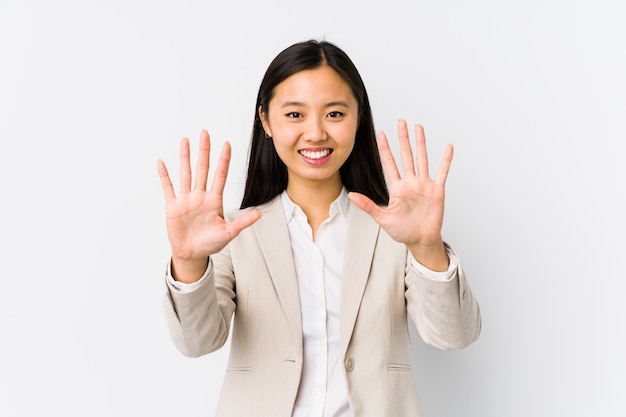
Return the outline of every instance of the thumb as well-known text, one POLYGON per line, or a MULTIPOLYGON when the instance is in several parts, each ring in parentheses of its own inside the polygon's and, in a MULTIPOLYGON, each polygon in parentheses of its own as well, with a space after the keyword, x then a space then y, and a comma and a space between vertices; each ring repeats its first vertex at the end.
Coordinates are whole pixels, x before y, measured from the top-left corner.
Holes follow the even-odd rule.
POLYGON ((237 235, 244 229, 248 227, 258 220, 261 216, 261 212, 258 210, 252 210, 243 214, 234 220, 230 224, 233 231, 233 236, 237 235))
POLYGON ((378 217, 382 214, 383 210, 368 197, 360 193, 356 192, 350 192, 348 196, 353 203, 358 207, 367 213, 376 221, 378 217))

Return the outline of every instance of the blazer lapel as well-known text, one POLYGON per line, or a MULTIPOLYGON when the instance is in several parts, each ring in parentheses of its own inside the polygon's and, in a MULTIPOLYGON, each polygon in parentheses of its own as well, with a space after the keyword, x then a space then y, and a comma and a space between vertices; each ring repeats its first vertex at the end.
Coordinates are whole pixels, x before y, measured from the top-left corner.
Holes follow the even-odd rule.
POLYGON ((298 348, 302 351, 302 331, 301 312, 298 287, 290 240, 284 211, 281 200, 278 196, 265 205, 258 208, 262 211, 262 217, 252 225, 261 249, 275 289, 293 333, 298 348))
POLYGON ((352 203, 348 213, 343 271, 341 279, 340 310, 340 332, 342 356, 345 356, 352 334, 370 271, 371 263, 379 232, 380 226, 366 213, 352 203))

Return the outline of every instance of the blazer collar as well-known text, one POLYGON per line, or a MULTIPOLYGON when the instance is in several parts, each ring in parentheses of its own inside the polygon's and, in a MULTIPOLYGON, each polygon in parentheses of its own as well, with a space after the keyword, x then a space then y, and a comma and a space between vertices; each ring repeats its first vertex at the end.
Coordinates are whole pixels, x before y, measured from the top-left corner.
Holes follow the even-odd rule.
POLYGON ((345 246, 340 299, 340 333, 342 357, 345 356, 352 334, 369 275, 373 256, 380 229, 379 225, 365 212, 352 203, 348 214, 345 246))
POLYGON ((261 218, 252 225, 261 249, 275 289, 283 308, 286 317, 292 330, 296 344, 302 353, 302 328, 301 311, 298 287, 289 234, 285 214, 280 197, 276 197, 269 202, 258 207, 262 214, 261 218))
MULTIPOLYGON (((297 347, 302 353, 302 322, 298 286, 284 207, 279 196, 258 208, 262 213, 262 217, 252 225, 271 276, 273 284, 293 333, 297 347)), ((347 215, 346 237, 340 299, 340 333, 342 356, 346 353, 353 331, 360 306, 370 272, 371 263, 379 233, 380 227, 369 215, 351 203, 347 215)))

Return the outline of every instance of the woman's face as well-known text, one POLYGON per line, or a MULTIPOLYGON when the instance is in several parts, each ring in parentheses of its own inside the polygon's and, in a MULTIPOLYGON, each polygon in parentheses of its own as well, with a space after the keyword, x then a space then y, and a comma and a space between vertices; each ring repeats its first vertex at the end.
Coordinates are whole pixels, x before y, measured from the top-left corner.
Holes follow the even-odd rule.
POLYGON ((323 66, 315 69, 301 71, 292 75, 276 86, 273 97, 269 103, 269 109, 267 114, 259 110, 265 132, 271 137, 278 155, 287 167, 289 186, 293 186, 299 183, 311 183, 322 184, 326 182, 335 186, 341 183, 339 170, 353 149, 359 120, 358 103, 349 85, 330 67, 323 66))

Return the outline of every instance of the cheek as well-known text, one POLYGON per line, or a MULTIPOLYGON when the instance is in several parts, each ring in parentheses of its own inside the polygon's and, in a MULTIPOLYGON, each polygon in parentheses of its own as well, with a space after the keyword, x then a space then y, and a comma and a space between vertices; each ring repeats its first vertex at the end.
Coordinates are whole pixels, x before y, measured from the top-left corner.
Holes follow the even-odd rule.
POLYGON ((290 156, 292 152, 292 148, 288 143, 283 140, 279 140, 274 136, 271 140, 273 141, 274 147, 277 154, 279 158, 280 159, 284 162, 286 161, 284 160, 290 156))
POLYGON ((296 141, 299 133, 298 126, 294 124, 288 123, 273 122, 270 126, 271 126, 272 135, 279 146, 286 146, 296 141))
POLYGON ((338 132, 338 136, 335 136, 345 150, 350 154, 354 147, 356 139, 356 130, 352 129, 344 129, 342 132, 338 132))

